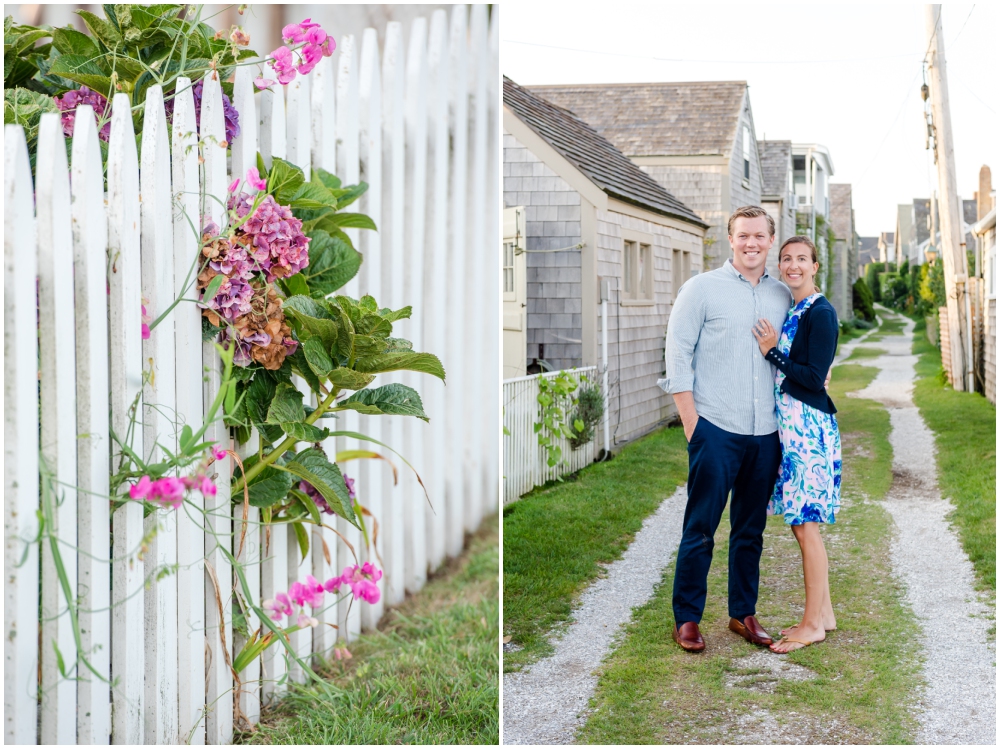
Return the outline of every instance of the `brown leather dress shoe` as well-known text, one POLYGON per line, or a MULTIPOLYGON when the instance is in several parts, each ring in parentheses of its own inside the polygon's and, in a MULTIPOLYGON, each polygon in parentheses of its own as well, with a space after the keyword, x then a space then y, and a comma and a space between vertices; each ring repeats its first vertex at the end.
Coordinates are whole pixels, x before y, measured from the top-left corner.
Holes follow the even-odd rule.
POLYGON ((744 618, 742 622, 732 617, 729 624, 729 629, 753 644, 765 646, 770 645, 773 641, 771 637, 762 627, 753 615, 744 618))
POLYGON ((705 648, 705 642, 702 637, 697 623, 693 622, 685 622, 678 628, 676 624, 672 634, 675 642, 683 649, 690 652, 702 652, 705 648))

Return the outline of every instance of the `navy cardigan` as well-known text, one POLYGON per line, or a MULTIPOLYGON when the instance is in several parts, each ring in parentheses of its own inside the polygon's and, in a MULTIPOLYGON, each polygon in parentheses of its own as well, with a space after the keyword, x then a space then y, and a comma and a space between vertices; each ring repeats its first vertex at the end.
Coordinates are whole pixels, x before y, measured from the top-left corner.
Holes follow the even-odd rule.
POLYGON ((830 414, 836 413, 836 408, 823 386, 835 355, 839 332, 838 319, 834 308, 824 296, 815 301, 801 317, 788 356, 783 355, 776 347, 772 347, 765 358, 786 374, 780 391, 822 412, 830 414))

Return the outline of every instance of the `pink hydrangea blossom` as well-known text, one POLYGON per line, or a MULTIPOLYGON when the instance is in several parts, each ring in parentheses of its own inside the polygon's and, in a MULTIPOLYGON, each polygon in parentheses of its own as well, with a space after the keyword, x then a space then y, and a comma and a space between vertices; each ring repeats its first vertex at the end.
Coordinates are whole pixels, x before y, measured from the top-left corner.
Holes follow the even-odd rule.
MULTIPOLYGON (((98 119, 103 118, 108 103, 106 98, 101 94, 92 90, 86 86, 81 86, 81 89, 68 91, 61 96, 54 97, 53 101, 62 112, 62 123, 64 135, 72 138, 75 126, 75 116, 77 107, 82 104, 87 104, 93 107, 94 112, 98 119)), ((100 140, 108 142, 110 138, 111 123, 109 119, 101 128, 98 134, 100 140)))

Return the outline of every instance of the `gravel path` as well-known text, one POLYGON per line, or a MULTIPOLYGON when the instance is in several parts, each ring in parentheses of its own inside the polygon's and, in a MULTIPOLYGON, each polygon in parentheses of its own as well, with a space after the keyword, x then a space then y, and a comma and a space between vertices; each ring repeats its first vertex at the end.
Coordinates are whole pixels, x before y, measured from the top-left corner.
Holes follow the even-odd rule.
POLYGON ((914 323, 907 319, 903 333, 871 344, 886 350, 888 354, 862 362, 881 371, 865 389, 853 395, 879 401, 889 410, 892 430, 889 438, 893 449, 893 484, 883 504, 893 518, 897 529, 890 548, 893 570, 906 586, 908 602, 918 620, 925 659, 923 671, 928 687, 921 700, 920 728, 915 743, 996 745, 996 673, 995 644, 989 636, 991 608, 974 590, 973 568, 946 516, 953 508, 948 499, 942 499, 936 482, 935 443, 912 399, 917 357, 910 353, 914 323))
POLYGON ((632 610, 648 601, 666 566, 673 560, 680 539, 687 487, 682 486, 648 517, 621 559, 608 566, 607 573, 584 591, 565 635, 553 644, 556 652, 521 671, 503 675, 503 744, 567 744, 573 742, 577 730, 585 720, 584 712, 596 686, 597 678, 594 672, 609 652, 616 635, 631 618, 632 610))

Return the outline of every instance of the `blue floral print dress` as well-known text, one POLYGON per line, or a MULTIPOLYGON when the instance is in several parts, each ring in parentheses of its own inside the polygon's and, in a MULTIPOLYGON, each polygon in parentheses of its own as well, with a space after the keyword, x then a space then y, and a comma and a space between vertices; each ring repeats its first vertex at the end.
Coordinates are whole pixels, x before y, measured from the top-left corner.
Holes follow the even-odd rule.
MULTIPOLYGON (((782 459, 773 494, 768 506, 768 514, 782 514, 787 525, 798 525, 807 522, 833 523, 840 504, 841 466, 841 444, 838 425, 834 414, 826 414, 782 392, 781 387, 786 375, 778 369, 775 375, 775 393, 777 418, 782 449, 782 459)), ((783 325, 777 347, 782 354, 788 356, 801 317, 821 295, 817 293, 802 300, 791 309, 783 325)))

